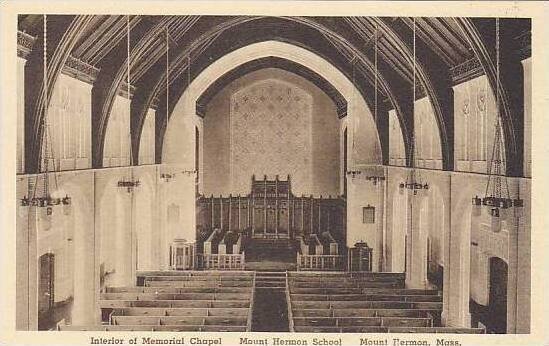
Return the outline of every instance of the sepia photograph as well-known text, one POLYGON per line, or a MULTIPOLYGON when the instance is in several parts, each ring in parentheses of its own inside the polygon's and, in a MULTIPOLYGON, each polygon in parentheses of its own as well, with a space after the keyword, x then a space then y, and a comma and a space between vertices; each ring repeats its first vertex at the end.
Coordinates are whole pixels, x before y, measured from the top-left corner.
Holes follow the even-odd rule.
POLYGON ((173 1, 159 13, 137 7, 59 12, 40 6, 18 7, 8 39, 16 49, 5 53, 12 63, 14 112, 1 114, 13 124, 10 151, 14 161, 8 176, 15 192, 0 204, 10 207, 13 285, 10 295, 15 333, 41 331, 56 338, 71 332, 87 332, 84 344, 163 344, 246 345, 462 345, 461 334, 532 334, 532 117, 533 62, 532 16, 486 15, 455 16, 431 11, 431 15, 352 13, 307 14, 287 7, 284 14, 188 11, 182 2, 173 1), (419 334, 437 334, 430 339, 417 339, 419 334), (135 340, 130 332, 147 332, 135 340), (346 343, 345 334, 356 336, 346 343))

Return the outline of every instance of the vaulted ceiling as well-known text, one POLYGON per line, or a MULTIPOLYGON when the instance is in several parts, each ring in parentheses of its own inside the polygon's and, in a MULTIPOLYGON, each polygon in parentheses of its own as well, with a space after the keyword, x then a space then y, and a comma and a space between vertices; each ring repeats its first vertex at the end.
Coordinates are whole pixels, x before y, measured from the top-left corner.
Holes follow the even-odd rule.
MULTIPOLYGON (((153 106, 159 112, 171 112, 191 80, 218 58, 238 48, 260 41, 277 40, 294 44, 320 55, 352 80, 371 108, 377 107, 379 116, 377 121, 385 163, 388 159, 388 109, 395 109, 400 122, 407 152, 409 151, 413 124, 412 108, 414 71, 416 78, 416 98, 426 96, 430 98, 440 130, 444 169, 453 170, 453 85, 486 73, 492 88, 501 94, 507 161, 517 163, 508 167, 510 175, 520 174, 523 165, 518 160, 522 153, 522 115, 523 101, 520 97, 522 84, 515 81, 521 60, 530 54, 530 19, 500 19, 501 74, 500 83, 496 89, 495 44, 495 20, 491 18, 415 18, 397 17, 291 17, 235 16, 86 16, 48 15, 47 19, 49 95, 61 70, 93 83, 92 95, 93 167, 101 167, 106 127, 115 96, 126 91, 128 26, 130 41, 131 129, 136 163, 142 124, 148 108, 153 106), (166 106, 166 60, 169 64, 169 104, 166 106), (376 83, 378 104, 374 101, 376 83), (414 40, 416 50, 414 63, 414 40)), ((35 139, 27 149, 27 172, 37 172, 41 133, 40 120, 44 99, 40 72, 43 65, 43 15, 20 15, 18 25, 18 52, 28 60, 25 78, 25 98, 26 135, 35 139)), ((341 96, 319 75, 294 64, 276 59, 265 59, 231 72, 232 79, 261 67, 278 67, 300 74, 320 86, 342 109, 341 96)), ((157 161, 159 161, 166 116, 157 116, 157 161)), ((214 83, 196 107, 199 112, 224 83, 214 83)))

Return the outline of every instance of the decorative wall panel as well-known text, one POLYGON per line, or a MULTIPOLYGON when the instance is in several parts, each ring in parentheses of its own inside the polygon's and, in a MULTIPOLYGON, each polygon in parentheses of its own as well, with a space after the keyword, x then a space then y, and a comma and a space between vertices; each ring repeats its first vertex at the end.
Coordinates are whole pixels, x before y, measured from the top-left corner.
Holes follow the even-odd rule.
POLYGON ((455 156, 456 170, 483 173, 487 173, 487 162, 490 158, 492 150, 495 133, 496 117, 496 110, 494 98, 485 75, 474 79, 458 85, 454 87, 454 98, 455 156))
POLYGON ((129 113, 129 100, 123 97, 117 96, 113 105, 109 119, 106 132, 104 151, 103 166, 108 167, 125 166, 129 165, 130 159, 130 136, 129 113))
POLYGON ((396 114, 396 110, 389 110, 389 165, 406 166, 406 160, 404 142, 402 135, 400 124, 396 114))
POLYGON ((91 85, 62 74, 60 75, 53 92, 47 114, 46 129, 45 134, 48 148, 43 147, 42 160, 42 169, 45 170, 45 160, 48 160, 48 170, 68 170, 89 168, 91 164, 91 85))
POLYGON ((231 168, 231 182, 233 191, 245 191, 249 189, 249 183, 251 176, 261 177, 266 174, 272 177, 277 174, 284 178, 289 174, 295 187, 295 192, 310 191, 312 183, 312 136, 311 132, 312 110, 312 96, 308 93, 294 85, 273 79, 268 79, 253 84, 232 94, 230 105, 231 168))

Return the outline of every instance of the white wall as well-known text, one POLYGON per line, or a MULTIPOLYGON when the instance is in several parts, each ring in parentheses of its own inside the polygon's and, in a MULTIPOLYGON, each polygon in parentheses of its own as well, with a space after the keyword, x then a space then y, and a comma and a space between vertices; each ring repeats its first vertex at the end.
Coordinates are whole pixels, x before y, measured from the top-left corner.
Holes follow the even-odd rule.
POLYGON ((403 136, 402 135, 401 127, 395 110, 390 110, 388 114, 389 114, 389 164, 396 166, 406 166, 406 156, 403 136))
POLYGON ((153 109, 149 109, 146 114, 140 139, 139 154, 138 161, 140 165, 145 164, 155 164, 155 119, 156 113, 153 109))
POLYGON ((130 112, 129 108, 130 104, 130 100, 124 97, 117 95, 112 107, 107 126, 105 138, 103 158, 103 166, 108 167, 127 166, 130 162, 130 121, 129 116, 130 112))
POLYGON ((441 147, 440 134, 434 112, 429 98, 425 97, 415 101, 414 112, 414 122, 415 152, 415 166, 434 169, 442 169, 442 152, 441 147))

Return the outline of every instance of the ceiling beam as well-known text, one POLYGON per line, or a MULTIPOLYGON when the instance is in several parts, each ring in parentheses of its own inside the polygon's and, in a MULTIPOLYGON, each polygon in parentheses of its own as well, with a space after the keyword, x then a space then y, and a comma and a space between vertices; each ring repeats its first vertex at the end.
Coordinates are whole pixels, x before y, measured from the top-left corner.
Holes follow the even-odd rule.
POLYGON ((480 18, 476 19, 466 18, 454 18, 482 66, 492 90, 499 95, 499 112, 502 119, 505 150, 506 176, 523 176, 523 138, 524 116, 523 79, 522 68, 520 62, 520 55, 516 53, 517 49, 516 42, 513 38, 513 28, 516 23, 510 22, 517 19, 500 19, 500 71, 499 84, 497 80, 496 61, 495 19, 480 18))
POLYGON ((347 115, 347 101, 339 91, 328 81, 322 76, 305 66, 287 59, 271 56, 249 61, 229 71, 219 78, 204 91, 198 98, 196 102, 196 115, 203 117, 206 115, 206 108, 209 102, 225 87, 237 79, 255 71, 267 68, 276 68, 284 70, 304 78, 315 85, 327 95, 333 102, 336 107, 337 114, 340 119, 347 115))
MULTIPOLYGON (((127 65, 128 61, 127 52, 127 39, 120 40, 116 47, 110 50, 106 57, 101 60, 100 71, 92 89, 92 168, 101 168, 103 165, 103 156, 105 137, 108 121, 115 99, 124 80, 127 74, 127 65)), ((158 23, 152 23, 148 21, 140 21, 133 29, 130 33, 131 61, 131 65, 134 66, 139 58, 147 49, 152 44, 156 41, 164 29, 173 19, 172 17, 163 17, 158 23)))
POLYGON ((394 41, 403 56, 409 57, 411 64, 410 68, 413 70, 415 65, 417 83, 423 87, 433 109, 436 122, 438 126, 441 147, 443 170, 454 170, 454 106, 453 97, 452 80, 448 66, 432 48, 425 44, 418 36, 419 27, 416 25, 416 53, 414 62, 413 47, 413 27, 407 25, 402 21, 387 21, 386 19, 374 18, 380 29, 386 32, 386 36, 394 41))
MULTIPOLYGON (((270 39, 275 39, 286 42, 291 41, 288 36, 295 35, 302 35, 302 38, 297 41, 293 39, 293 44, 297 44, 322 56, 322 52, 324 50, 326 59, 336 66, 352 80, 350 71, 344 67, 349 65, 348 57, 343 57, 341 52, 329 42, 322 43, 317 34, 333 37, 352 54, 356 56, 358 61, 373 71, 373 64, 361 51, 356 49, 353 45, 335 32, 310 19, 300 17, 274 18, 262 19, 266 22, 273 21, 281 22, 277 30, 263 28, 263 33, 260 39, 261 24, 249 23, 246 28, 239 28, 240 31, 232 31, 216 42, 219 44, 223 44, 227 47, 216 53, 219 57, 239 47, 255 42, 270 39), (306 47, 307 44, 316 43, 315 47, 306 47), (247 34, 252 36, 247 39, 243 36, 247 34), (334 58, 339 62, 334 64, 334 58), (275 31, 277 37, 272 36, 275 31), (259 26, 254 28, 254 24, 259 26)), ((410 124, 404 120, 407 116, 397 100, 404 102, 406 96, 396 96, 391 90, 383 75, 379 71, 379 88, 386 93, 389 92, 391 101, 399 116, 399 120, 403 121, 400 127, 406 131, 410 124)), ((373 85, 366 84, 368 79, 363 75, 355 81, 369 106, 373 111, 373 85)), ((157 124, 157 153, 161 153, 166 116, 163 115, 157 124)), ((175 96, 170 91, 171 106, 158 106, 164 111, 168 108, 169 115, 186 87, 186 83, 179 83, 180 88, 175 96)), ((206 55, 209 59, 202 60, 203 67, 198 67, 198 62, 193 62, 191 80, 197 73, 197 69, 202 69, 209 65, 216 58, 209 51, 206 55)), ((140 111, 142 115, 137 117, 142 125, 146 108, 142 105, 140 111)), ((410 138, 407 132, 403 136, 409 148, 410 138)), ((138 146, 139 139, 135 137, 134 141, 138 146)), ((161 85, 165 84, 165 76, 163 76, 164 83, 157 83, 161 85)), ((140 134, 139 128, 133 133, 140 134)), ((154 93, 148 97, 153 100, 154 93)), ((160 162, 160 157, 156 157, 157 162, 160 162)), ((389 143, 381 143, 382 147, 389 143)), ((164 98, 160 97, 160 103, 164 98)), ((157 69, 157 73, 161 70, 157 69)))

